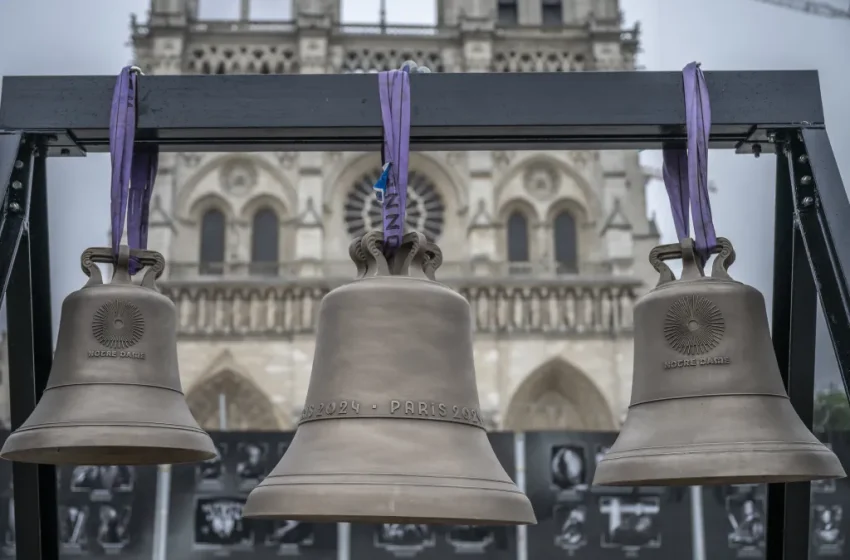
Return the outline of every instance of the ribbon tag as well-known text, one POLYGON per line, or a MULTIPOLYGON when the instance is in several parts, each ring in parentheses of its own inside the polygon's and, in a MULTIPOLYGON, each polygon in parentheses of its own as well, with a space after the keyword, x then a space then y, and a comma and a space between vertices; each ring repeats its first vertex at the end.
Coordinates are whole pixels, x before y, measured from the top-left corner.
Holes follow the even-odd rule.
MULTIPOLYGON (((137 68, 128 66, 123 68, 117 79, 112 98, 109 139, 112 169, 111 182, 111 200, 112 246, 113 254, 117 257, 126 219, 129 249, 147 249, 149 208, 157 170, 159 150, 157 146, 146 147, 134 146, 136 123, 137 68)), ((130 274, 135 274, 141 267, 134 257, 130 263, 130 274)))
POLYGON ((405 70, 393 70, 379 73, 379 90, 384 138, 381 163, 385 166, 384 171, 387 175, 385 188, 383 192, 382 209, 384 244, 384 252, 390 257, 400 245, 405 229, 409 151, 410 121, 410 93, 409 72, 405 70))
POLYGON ((708 144, 711 125, 711 115, 708 91, 703 73, 698 63, 692 62, 683 69, 683 75, 686 113, 687 141, 687 148, 664 148, 663 153, 663 178, 670 202, 678 238, 681 240, 690 236, 689 229, 689 206, 693 219, 696 252, 705 264, 711 252, 717 245, 708 192, 708 176, 707 172, 708 144))
POLYGON ((377 201, 382 204, 383 204, 385 196, 390 168, 392 164, 388 162, 383 165, 382 172, 373 187, 377 201))

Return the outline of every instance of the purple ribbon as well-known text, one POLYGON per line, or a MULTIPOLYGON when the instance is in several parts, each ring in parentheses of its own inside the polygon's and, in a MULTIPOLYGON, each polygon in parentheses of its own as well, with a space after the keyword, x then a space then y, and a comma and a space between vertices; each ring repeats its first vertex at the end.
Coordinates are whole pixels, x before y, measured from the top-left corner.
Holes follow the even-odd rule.
POLYGON ((391 162, 382 209, 384 244, 385 253, 389 256, 400 246, 405 226, 409 152, 410 122, 410 91, 409 74, 407 70, 393 70, 379 73, 379 91, 384 138, 382 156, 382 163, 391 162))
MULTIPOLYGON (((111 203, 112 245, 113 253, 117 256, 119 247, 124 230, 125 216, 127 220, 128 245, 132 249, 147 249, 149 209, 158 163, 158 147, 135 147, 137 74, 129 65, 121 70, 114 89, 111 109, 109 138, 112 168, 111 183, 111 203)), ((134 274, 141 268, 134 258, 130 261, 130 273, 134 274)))
POLYGON ((708 176, 707 172, 708 144, 711 125, 711 114, 708 92, 703 73, 698 63, 692 62, 683 69, 687 134, 687 148, 664 148, 663 153, 663 176, 671 206, 679 240, 689 237, 689 204, 693 220, 696 251, 705 263, 717 244, 708 193, 708 176))

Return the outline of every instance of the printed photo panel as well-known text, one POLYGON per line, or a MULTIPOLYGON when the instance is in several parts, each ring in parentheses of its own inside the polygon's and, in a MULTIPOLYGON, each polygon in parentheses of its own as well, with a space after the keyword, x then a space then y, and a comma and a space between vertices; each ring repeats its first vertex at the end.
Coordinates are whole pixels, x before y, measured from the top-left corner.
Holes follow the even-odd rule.
MULTIPOLYGON (((514 560, 517 554, 516 545, 516 527, 437 526, 406 524, 351 524, 351 560, 389 560, 397 558, 414 558, 418 560, 448 560, 455 558, 497 560, 514 560)), ((497 458, 510 476, 515 480, 514 433, 490 432, 488 436, 497 458)))
POLYGON ((526 465, 526 489, 539 523, 527 529, 528 557, 545 559, 570 557, 600 560, 634 558, 666 560, 670 558, 689 558, 691 553, 690 501, 687 489, 591 487, 596 465, 616 439, 616 433, 547 431, 525 433, 526 465))
MULTIPOLYGON (((850 530, 850 480, 846 478, 838 480, 812 482, 812 514, 810 524, 810 560, 846 558, 850 557, 850 543, 847 538, 850 530)), ((820 439, 836 453, 846 471, 850 471, 850 432, 825 433, 820 439)))
POLYGON ((703 486, 703 515, 707 557, 718 560, 761 559, 765 558, 766 516, 766 486, 749 484, 728 486, 703 486))
POLYGON ((257 560, 287 557, 294 557, 312 560, 332 560, 336 558, 337 540, 337 524, 316 524, 291 521, 254 520, 242 518, 242 510, 248 495, 270 472, 288 449, 293 433, 229 432, 211 434, 219 453, 218 457, 196 465, 180 465, 172 467, 171 496, 169 519, 168 557, 195 560, 220 557, 257 560))
POLYGON ((150 466, 63 466, 57 468, 60 555, 64 558, 124 558, 138 560, 147 560, 152 556, 157 487, 157 468, 150 466))

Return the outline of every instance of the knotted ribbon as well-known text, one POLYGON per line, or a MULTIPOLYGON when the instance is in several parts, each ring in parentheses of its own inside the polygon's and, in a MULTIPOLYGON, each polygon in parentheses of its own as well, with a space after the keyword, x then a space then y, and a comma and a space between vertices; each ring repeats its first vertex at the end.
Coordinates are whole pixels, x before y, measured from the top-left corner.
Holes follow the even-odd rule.
MULTIPOLYGON (((158 165, 158 146, 144 147, 134 145, 136 122, 137 70, 129 66, 122 69, 115 84, 111 108, 109 139, 112 170, 111 181, 112 252, 117 256, 124 229, 126 216, 129 249, 146 249, 147 245, 150 203, 158 165)), ((141 268, 134 257, 130 263, 130 273, 134 274, 141 268)))
POLYGON ((395 70, 380 72, 378 76, 383 133, 382 166, 390 162, 387 183, 382 205, 382 215, 385 253, 389 256, 400 246, 405 229, 410 131, 410 92, 409 71, 406 67, 404 70, 395 70))
POLYGON ((689 237, 689 205, 693 219, 695 248, 704 264, 717 244, 708 193, 708 176, 707 172, 708 144, 711 125, 711 114, 708 91, 703 73, 698 63, 693 62, 684 67, 683 74, 686 114, 687 148, 663 148, 663 177, 672 209, 677 235, 680 240, 689 237))

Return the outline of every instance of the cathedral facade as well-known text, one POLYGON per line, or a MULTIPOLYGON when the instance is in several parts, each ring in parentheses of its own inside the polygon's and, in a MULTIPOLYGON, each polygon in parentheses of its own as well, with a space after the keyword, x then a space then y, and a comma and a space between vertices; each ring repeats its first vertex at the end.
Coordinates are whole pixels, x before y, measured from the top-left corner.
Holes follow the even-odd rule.
MULTIPOLYGON (((659 234, 646 213, 645 186, 648 180, 635 151, 475 151, 411 153, 407 224, 441 245, 444 261, 437 278, 469 299, 475 332, 474 352, 481 411, 491 429, 617 430, 630 398, 633 354, 632 311, 636 298, 657 280, 646 259, 659 234)), ((318 308, 325 293, 355 276, 347 251, 352 237, 380 226, 380 207, 371 188, 380 170, 379 153, 266 152, 262 153, 163 153, 151 210, 149 247, 163 253, 169 263, 160 287, 176 304, 178 316, 178 354, 183 386, 193 413, 205 428, 239 430, 293 430, 304 403, 315 345, 318 308)), ((351 25, 340 22, 340 0, 294 0, 289 21, 253 21, 248 0, 241 0, 238 21, 205 21, 199 17, 198 0, 152 0, 147 23, 132 22, 136 62, 147 75, 371 73, 398 68, 408 59, 437 72, 553 72, 634 70, 638 29, 624 29, 617 0, 438 0, 436 26, 351 25)))

